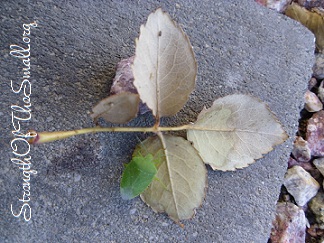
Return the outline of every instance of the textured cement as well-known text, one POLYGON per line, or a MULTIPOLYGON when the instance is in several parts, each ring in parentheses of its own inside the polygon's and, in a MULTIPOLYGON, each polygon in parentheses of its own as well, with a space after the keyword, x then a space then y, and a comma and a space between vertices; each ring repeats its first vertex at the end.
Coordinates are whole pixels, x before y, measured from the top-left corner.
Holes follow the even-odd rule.
MULTIPOLYGON (((214 242, 267 242, 274 211, 298 122, 299 112, 303 105, 303 95, 310 77, 313 60, 314 38, 310 32, 296 22, 256 4, 252 1, 151 1, 42 1, 2 1, 0 12, 1 30, 1 90, 0 117, 1 121, 0 220, 0 242, 214 242), (204 105, 210 105, 215 98, 235 93, 251 94, 265 101, 281 122, 291 138, 246 169, 233 172, 208 172, 209 185, 205 201, 192 220, 184 221, 184 229, 175 224, 165 214, 156 214, 138 198, 124 202, 119 195, 119 182, 123 164, 128 161, 137 142, 147 136, 140 133, 126 134, 97 134, 80 136, 61 141, 32 147, 28 154, 32 167, 38 174, 31 174, 29 203, 33 216, 27 223, 22 216, 15 218, 11 212, 11 204, 14 212, 18 213, 23 204, 19 200, 23 194, 23 175, 17 164, 10 162, 15 156, 11 146, 13 125, 11 119, 12 105, 23 105, 23 89, 17 95, 11 90, 10 83, 12 79, 14 89, 18 90, 23 80, 23 61, 9 54, 11 44, 26 46, 23 40, 23 25, 36 21, 39 27, 31 29, 30 37, 31 69, 31 120, 21 121, 21 130, 25 133, 30 128, 40 131, 65 130, 93 126, 89 113, 92 106, 107 95, 114 75, 114 67, 119 60, 134 54, 134 40, 138 35, 140 25, 144 23, 148 15, 159 6, 170 13, 188 35, 192 43, 199 67, 196 90, 185 107, 177 116, 163 120, 163 124, 175 125, 193 121, 204 105)), ((149 113, 130 122, 132 126, 152 126, 152 118, 149 113)), ((18 146, 21 151, 29 149, 21 139, 18 146)), ((26 81, 26 91, 28 96, 28 86, 26 81)))

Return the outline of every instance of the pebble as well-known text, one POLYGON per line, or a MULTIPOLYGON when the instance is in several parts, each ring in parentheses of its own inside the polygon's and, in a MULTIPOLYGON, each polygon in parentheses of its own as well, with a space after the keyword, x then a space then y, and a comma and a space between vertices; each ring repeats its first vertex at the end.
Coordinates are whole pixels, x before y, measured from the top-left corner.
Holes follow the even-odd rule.
POLYGON ((323 104, 317 96, 316 94, 308 90, 307 90, 304 96, 305 102, 305 109, 310 112, 315 112, 319 111, 323 109, 323 104))
POLYGON ((309 206, 309 207, 314 214, 315 216, 316 221, 318 224, 320 229, 324 229, 324 193, 322 192, 320 192, 310 201, 309 206))
POLYGON ((134 215, 136 213, 137 209, 136 208, 132 208, 130 211, 130 215, 134 215))
MULTIPOLYGON (((319 225, 314 223, 308 227, 307 232, 310 236, 318 238, 318 236, 324 235, 324 230, 319 228, 319 225)), ((318 241, 318 242, 323 243, 322 241, 318 241)))
POLYGON ((295 2, 296 2, 300 5, 308 9, 311 9, 315 7, 321 7, 322 4, 323 6, 322 0, 297 0, 297 1, 295 0, 295 2))
POLYGON ((288 168, 291 168, 296 165, 300 166, 304 169, 309 172, 311 169, 312 171, 312 166, 310 162, 299 162, 293 158, 291 156, 288 160, 288 168))
POLYGON ((166 227, 170 225, 166 222, 163 222, 162 225, 164 227, 166 227))
POLYGON ((288 168, 291 168, 296 165, 300 166, 305 170, 310 173, 310 174, 315 180, 320 181, 322 176, 322 175, 319 171, 311 162, 312 161, 306 162, 299 162, 294 159, 295 158, 290 157, 288 161, 288 168))
POLYGON ((321 110, 313 115, 308 121, 306 135, 306 140, 311 151, 312 156, 315 156, 324 157, 324 110, 321 110))
POLYGON ((283 13, 286 9, 288 5, 289 3, 290 5, 291 0, 257 0, 255 1, 270 9, 275 10, 278 12, 283 13))
POLYGON ((81 174, 75 173, 74 176, 74 182, 77 182, 81 180, 81 174))
POLYGON ((286 175, 285 173, 284 183, 283 183, 287 190, 294 198, 298 206, 304 206, 309 200, 315 196, 320 187, 319 183, 305 170, 300 166, 297 165, 287 170, 286 175))
POLYGON ((272 228, 270 238, 270 242, 277 243, 291 242, 298 243, 304 243, 306 235, 306 220, 304 211, 300 208, 292 203, 288 202, 287 203, 279 202, 276 208, 276 215, 274 220, 272 224, 272 228))
POLYGON ((311 158, 311 151, 309 147, 308 146, 308 142, 303 139, 302 137, 298 136, 297 136, 296 140, 295 140, 292 152, 293 157, 299 162, 308 162, 311 158))
POLYGON ((311 78, 309 81, 308 86, 308 90, 310 90, 314 88, 317 84, 317 82, 316 78, 311 78))
POLYGON ((324 79, 320 84, 318 88, 318 96, 321 101, 324 102, 324 79))
POLYGON ((47 117, 46 120, 47 124, 48 122, 52 122, 53 121, 53 117, 51 116, 47 117))
POLYGON ((315 56, 316 60, 314 65, 313 68, 313 76, 317 79, 324 79, 324 54, 320 53, 319 53, 315 54, 315 56))
POLYGON ((313 161, 313 163, 323 176, 324 176, 324 157, 316 159, 313 161))

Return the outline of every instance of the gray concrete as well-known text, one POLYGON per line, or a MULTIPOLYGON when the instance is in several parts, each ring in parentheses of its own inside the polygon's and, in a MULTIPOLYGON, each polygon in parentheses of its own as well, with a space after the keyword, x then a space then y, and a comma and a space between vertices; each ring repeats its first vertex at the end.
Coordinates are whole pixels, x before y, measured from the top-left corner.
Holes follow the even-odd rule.
MULTIPOLYGON (((303 105, 303 95, 311 73, 314 39, 311 33, 299 24, 273 11, 268 10, 250 1, 180 1, 176 2, 128 1, 47 1, 43 0, 33 4, 2 1, 1 11, 1 139, 0 242, 255 242, 266 243, 270 230, 271 222, 295 132, 297 128, 299 112, 303 105), (233 172, 208 172, 209 185, 206 200, 194 219, 186 221, 183 229, 176 225, 164 214, 156 214, 137 198, 131 201, 123 201, 119 194, 119 181, 123 165, 130 157, 135 144, 146 136, 142 134, 98 134, 78 137, 33 147, 30 152, 32 168, 39 172, 30 179, 32 218, 29 222, 13 217, 9 209, 12 203, 16 214, 22 205, 17 199, 22 197, 22 171, 9 160, 14 157, 11 146, 11 104, 22 104, 23 95, 12 93, 9 80, 15 81, 17 89, 22 81, 22 61, 9 55, 9 44, 22 45, 23 24, 35 21, 40 25, 31 32, 31 46, 32 120, 22 123, 22 130, 33 128, 39 131, 50 130, 62 130, 93 126, 89 113, 93 105, 107 95, 114 73, 114 66, 119 60, 134 54, 134 38, 138 35, 140 24, 144 23, 148 14, 159 6, 168 11, 179 23, 188 35, 194 48, 199 67, 196 90, 183 110, 177 117, 164 119, 163 124, 181 124, 193 120, 204 105, 210 105, 215 98, 234 93, 245 93, 254 95, 267 102, 283 124, 291 139, 246 169, 233 172)), ((131 126, 147 126, 153 123, 149 113, 131 122, 131 126)))

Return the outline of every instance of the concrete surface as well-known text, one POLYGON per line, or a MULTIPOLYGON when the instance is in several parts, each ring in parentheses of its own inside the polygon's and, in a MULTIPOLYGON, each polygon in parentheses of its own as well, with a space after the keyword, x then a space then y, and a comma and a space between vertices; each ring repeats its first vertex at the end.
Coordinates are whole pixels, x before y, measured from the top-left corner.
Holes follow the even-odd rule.
MULTIPOLYGON (((276 203, 298 122, 299 112, 303 105, 303 94, 310 76, 313 59, 314 36, 301 25, 273 11, 268 10, 251 1, 143 1, 41 1, 34 3, 27 1, 2 1, 0 12, 1 20, 1 139, 0 242, 208 242, 267 242, 276 203), (123 201, 119 194, 119 182, 123 164, 128 161, 136 143, 146 137, 142 134, 99 134, 84 136, 32 147, 28 154, 31 158, 32 169, 37 171, 30 179, 30 205, 32 212, 32 219, 26 223, 22 215, 16 218, 11 213, 11 203, 15 213, 19 213, 22 203, 17 200, 23 196, 23 175, 17 164, 9 162, 15 157, 10 144, 12 140, 11 104, 23 105, 23 92, 13 93, 10 86, 10 80, 14 81, 14 88, 18 89, 22 80, 22 60, 9 55, 9 44, 23 45, 23 25, 36 21, 39 27, 31 29, 31 75, 32 93, 30 97, 32 118, 28 121, 21 122, 21 130, 25 132, 31 128, 41 131, 63 130, 93 126, 89 113, 92 106, 107 95, 114 73, 115 64, 121 59, 134 54, 134 40, 138 35, 140 24, 144 23, 148 14, 161 5, 184 28, 194 48, 199 67, 196 90, 183 110, 177 117, 164 119, 163 124, 180 124, 193 121, 204 105, 210 105, 215 98, 234 93, 249 93, 267 102, 283 124, 291 139, 246 169, 233 172, 215 172, 208 170, 209 187, 205 202, 198 210, 195 218, 184 222, 185 228, 180 228, 163 214, 156 214, 137 198, 131 201, 123 201)), ((149 113, 131 122, 131 126, 147 126, 153 123, 149 113)), ((20 141, 19 148, 27 150, 26 144, 20 141)))

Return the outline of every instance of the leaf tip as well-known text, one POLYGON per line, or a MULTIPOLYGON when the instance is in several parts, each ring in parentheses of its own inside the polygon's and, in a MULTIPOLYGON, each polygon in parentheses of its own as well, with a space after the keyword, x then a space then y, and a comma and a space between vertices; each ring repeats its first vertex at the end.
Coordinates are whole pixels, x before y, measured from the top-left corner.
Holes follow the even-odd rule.
POLYGON ((136 197, 136 195, 135 197, 132 193, 132 190, 128 187, 129 188, 125 188, 121 187, 120 189, 120 193, 123 200, 130 200, 136 197))

